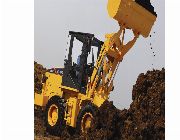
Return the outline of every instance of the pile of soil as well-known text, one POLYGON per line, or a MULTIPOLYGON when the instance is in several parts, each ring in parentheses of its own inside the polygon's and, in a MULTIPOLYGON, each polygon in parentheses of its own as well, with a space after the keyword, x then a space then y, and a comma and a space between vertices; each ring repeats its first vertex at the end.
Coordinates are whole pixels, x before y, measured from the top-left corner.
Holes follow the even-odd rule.
POLYGON ((39 93, 41 93, 42 87, 42 83, 43 77, 45 77, 46 68, 45 68, 40 64, 38 64, 38 63, 34 61, 34 92, 39 93))
POLYGON ((95 120, 96 122, 93 128, 89 130, 88 134, 81 135, 75 134, 71 136, 66 128, 61 137, 57 137, 46 134, 45 129, 43 123, 43 115, 40 113, 35 113, 35 139, 37 140, 41 139, 47 140, 51 139, 52 140, 107 140, 133 140, 137 139, 150 140, 161 140, 165 139, 165 70, 164 68, 161 70, 157 70, 149 71, 145 74, 141 74, 139 75, 135 85, 133 86, 132 95, 132 102, 129 109, 120 110, 116 108, 113 104, 113 102, 105 101, 101 107, 97 110, 95 120))
POLYGON ((158 70, 149 71, 144 75, 145 74, 140 74, 137 80, 135 85, 133 86, 132 97, 133 100, 127 113, 128 113, 126 120, 124 122, 123 128, 121 132, 122 134, 122 139, 150 139, 148 140, 161 139, 159 140, 165 139, 165 69, 160 70, 162 71, 158 70))

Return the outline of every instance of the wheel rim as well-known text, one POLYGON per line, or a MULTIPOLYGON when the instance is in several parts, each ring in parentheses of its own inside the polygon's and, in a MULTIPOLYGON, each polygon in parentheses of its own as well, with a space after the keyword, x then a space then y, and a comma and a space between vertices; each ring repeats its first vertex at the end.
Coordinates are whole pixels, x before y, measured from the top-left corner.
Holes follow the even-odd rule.
POLYGON ((52 105, 51 105, 48 111, 48 123, 52 126, 53 126, 57 123, 58 117, 58 107, 54 104, 52 105))
POLYGON ((85 113, 82 118, 81 123, 81 129, 82 133, 87 133, 87 132, 89 129, 90 128, 93 126, 93 115, 90 113, 85 113))

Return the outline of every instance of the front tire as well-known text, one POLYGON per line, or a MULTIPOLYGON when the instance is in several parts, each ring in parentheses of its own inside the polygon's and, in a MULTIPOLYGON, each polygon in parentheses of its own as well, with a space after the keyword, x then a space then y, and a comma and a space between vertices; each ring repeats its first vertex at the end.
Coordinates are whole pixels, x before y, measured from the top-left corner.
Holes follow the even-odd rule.
POLYGON ((45 113, 45 124, 46 130, 49 134, 58 136, 61 135, 61 134, 65 127, 65 123, 64 119, 65 109, 63 99, 58 96, 54 96, 50 98, 46 106, 45 113))
POLYGON ((91 104, 88 104, 83 107, 82 108, 79 113, 77 120, 77 125, 76 123, 77 128, 75 129, 77 129, 77 133, 79 134, 83 133, 87 133, 89 129, 93 127, 95 123, 95 116, 96 110, 95 106, 91 104))

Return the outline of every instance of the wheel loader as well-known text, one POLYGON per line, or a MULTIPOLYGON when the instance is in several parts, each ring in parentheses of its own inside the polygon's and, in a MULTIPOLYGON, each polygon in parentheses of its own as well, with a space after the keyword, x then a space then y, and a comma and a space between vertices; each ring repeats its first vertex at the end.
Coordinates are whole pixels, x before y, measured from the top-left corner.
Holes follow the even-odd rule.
POLYGON ((152 5, 150 4, 150 0, 108 0, 107 9, 109 16, 117 21, 120 28, 116 33, 106 34, 105 37, 105 41, 103 42, 98 39, 92 34, 79 32, 69 31, 70 42, 69 43, 68 53, 64 61, 64 68, 60 68, 55 70, 50 70, 45 73, 45 77, 41 84, 43 84, 41 93, 35 93, 34 101, 35 107, 40 107, 44 112, 46 131, 51 134, 56 135, 60 135, 65 127, 68 126, 75 128, 78 133, 87 133, 94 123, 95 111, 102 105, 104 101, 108 100, 110 92, 114 89, 113 83, 118 67, 124 56, 134 45, 139 35, 141 35, 146 38, 149 34, 157 16, 152 5), (134 33, 133 39, 125 44, 124 42, 125 30, 130 30, 134 33))

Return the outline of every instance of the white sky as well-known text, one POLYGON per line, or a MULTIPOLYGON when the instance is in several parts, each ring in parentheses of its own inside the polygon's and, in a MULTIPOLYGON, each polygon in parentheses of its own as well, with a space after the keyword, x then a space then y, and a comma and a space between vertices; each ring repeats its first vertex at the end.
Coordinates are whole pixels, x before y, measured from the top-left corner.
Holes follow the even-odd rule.
MULTIPOLYGON (((100 40, 104 41, 104 36, 106 33, 110 33, 118 31, 119 27, 116 21, 110 18, 109 18, 106 7, 107 7, 107 0, 42 0, 35 0, 35 31, 34 29, 35 36, 35 61, 43 65, 48 68, 55 67, 63 67, 63 63, 65 56, 66 48, 67 50, 68 34, 69 30, 83 32, 93 33, 100 40)), ((152 3, 158 16, 154 26, 151 32, 152 37, 146 38, 140 37, 133 48, 128 53, 124 58, 122 63, 119 66, 114 82, 115 89, 110 96, 110 100, 114 100, 113 101, 116 107, 121 108, 128 108, 131 102, 132 102, 131 98, 133 85, 134 85, 139 74, 148 70, 156 69, 160 69, 165 66, 165 8, 165 4, 164 0, 153 0, 152 3), (150 47, 150 43, 152 44, 150 47), (154 57, 153 55, 157 55, 154 57)), ((131 36, 128 32, 126 38, 128 38, 131 36)))

